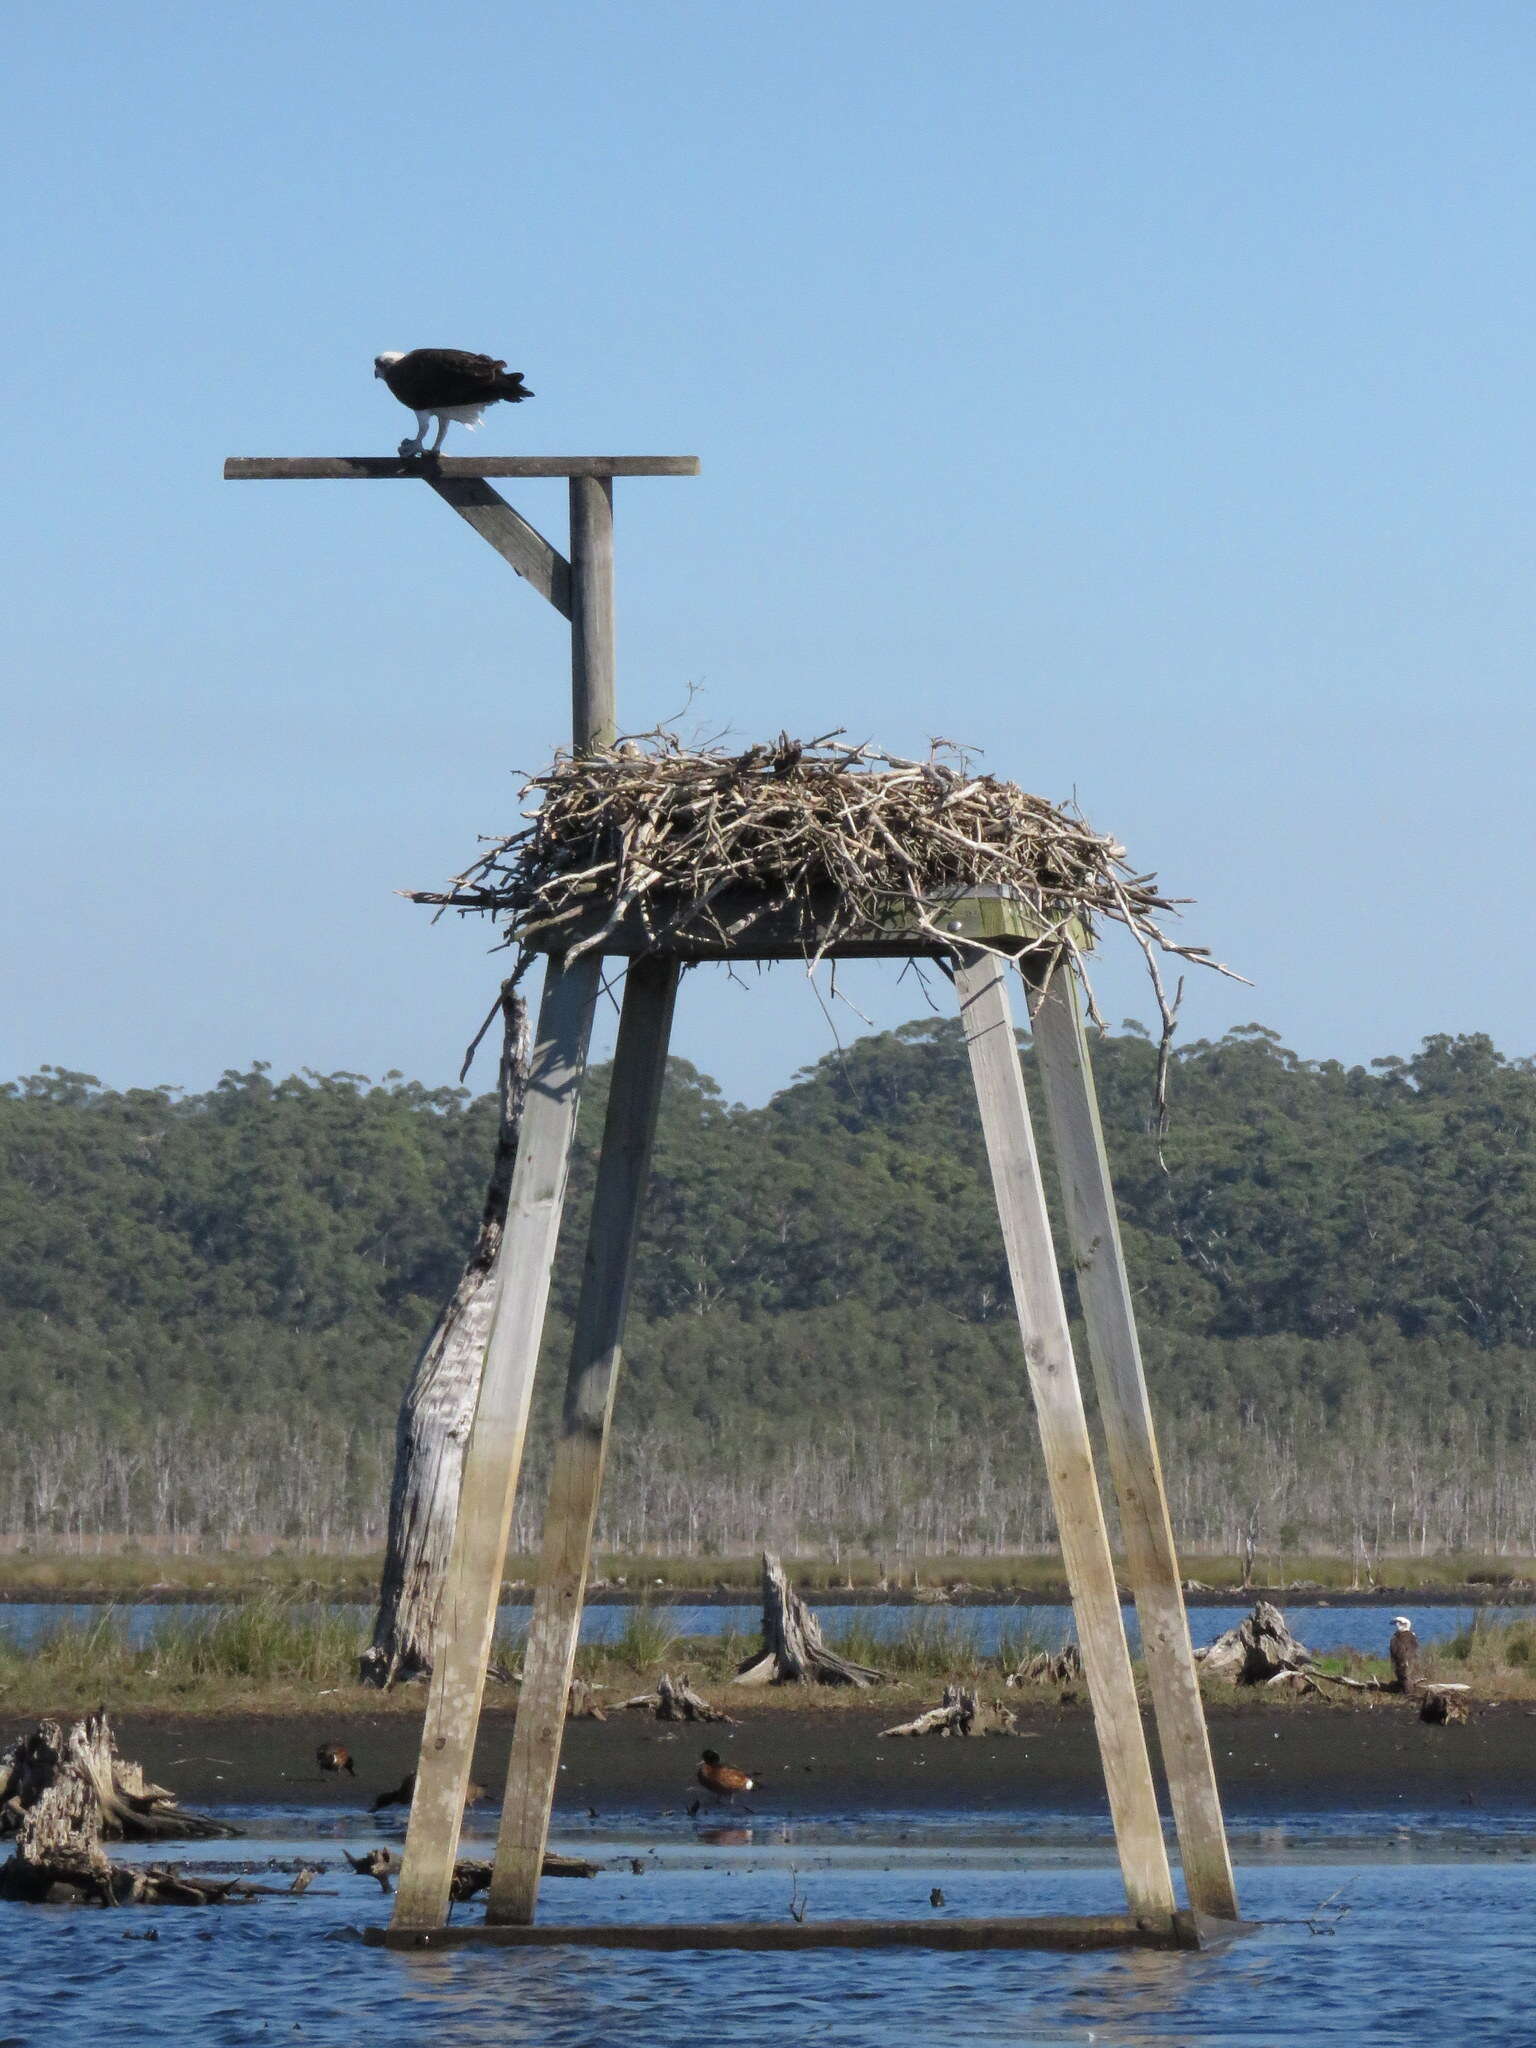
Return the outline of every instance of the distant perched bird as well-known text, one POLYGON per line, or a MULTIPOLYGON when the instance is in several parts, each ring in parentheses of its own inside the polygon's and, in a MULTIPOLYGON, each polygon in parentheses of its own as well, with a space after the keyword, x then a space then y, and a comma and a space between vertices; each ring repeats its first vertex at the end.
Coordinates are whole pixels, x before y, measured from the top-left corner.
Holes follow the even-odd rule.
POLYGON ((695 1775, 698 1783, 717 1799, 733 1803, 737 1795, 754 1790, 754 1781, 751 1776, 722 1762, 718 1753, 712 1749, 704 1749, 695 1775))
POLYGON ((317 1748, 316 1757, 321 1773, 336 1774, 344 1771, 351 1776, 356 1776, 350 1751, 342 1745, 334 1743, 324 1743, 317 1748))
POLYGON ((930 1905, 934 1908, 939 1908, 945 1905, 945 1896, 941 1888, 935 1886, 930 1892, 930 1905))
POLYGON ((387 1847, 378 1847, 370 1850, 360 1857, 354 1857, 349 1851, 343 1850, 346 1859, 356 1873, 373 1877, 380 1883, 381 1889, 387 1896, 391 1886, 391 1878, 396 1867, 395 1857, 387 1847))
POLYGON ((535 395, 524 385, 521 371, 508 372, 504 361, 480 354, 450 349, 417 349, 406 353, 386 351, 375 357, 375 373, 402 404, 415 412, 418 430, 415 440, 401 442, 398 453, 403 457, 439 452, 450 421, 476 428, 488 407, 497 402, 520 402, 535 395), (437 436, 430 450, 423 450, 429 420, 437 419, 437 436))
POLYGON ((1411 1691, 1417 1676, 1417 1663, 1420 1645, 1410 1619, 1403 1616, 1394 1618, 1393 1631, 1388 1648, 1397 1689, 1403 1692, 1411 1691))

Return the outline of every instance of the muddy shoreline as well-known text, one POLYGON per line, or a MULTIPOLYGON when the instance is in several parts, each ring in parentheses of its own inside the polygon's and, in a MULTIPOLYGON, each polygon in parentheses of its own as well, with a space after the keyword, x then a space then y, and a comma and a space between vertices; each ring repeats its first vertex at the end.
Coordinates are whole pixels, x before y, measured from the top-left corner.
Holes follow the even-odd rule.
MULTIPOLYGON (((923 1742, 877 1739, 890 1714, 854 1706, 754 1712, 749 1705, 735 1729, 668 1728, 633 1715, 567 1725, 556 1814, 587 1819, 589 1808, 659 1813, 686 1804, 698 1751, 711 1737, 726 1759, 751 1770, 763 1789, 752 1802, 760 1814, 785 1817, 944 1808, 961 1811, 1105 1811, 1103 1778, 1086 1709, 1028 1708, 1017 1737, 923 1742)), ((1235 1814, 1398 1810, 1406 1814, 1529 1807, 1536 1818, 1536 1708, 1510 1701, 1480 1707, 1467 1727, 1427 1728, 1408 1708, 1216 1707, 1209 1713, 1212 1742, 1224 1799, 1235 1814)), ((375 1793, 394 1786, 415 1764, 420 1734, 417 1715, 342 1711, 249 1717, 131 1712, 114 1718, 120 1749, 191 1806, 278 1804, 365 1814, 375 1793), (355 1759, 356 1779, 321 1776, 314 1761, 318 1745, 343 1742, 355 1759)), ((484 1717, 473 1775, 488 1787, 500 1786, 510 1743, 514 1712, 494 1707, 484 1717)), ((5 1716, 0 1741, 18 1731, 5 1716)))

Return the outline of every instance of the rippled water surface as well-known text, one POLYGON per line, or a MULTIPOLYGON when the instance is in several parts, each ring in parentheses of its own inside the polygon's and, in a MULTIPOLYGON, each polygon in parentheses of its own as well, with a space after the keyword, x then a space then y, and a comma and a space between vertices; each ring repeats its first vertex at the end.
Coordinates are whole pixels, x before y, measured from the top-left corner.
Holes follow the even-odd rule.
MULTIPOLYGON (((251 1838, 187 1851, 187 1864, 302 1859, 320 1871, 307 1895, 220 1909, 0 1908, 0 1938, 9 1965, 0 2044, 320 2043, 335 2048, 403 2042, 619 2048, 667 2041, 773 2045, 834 2039, 843 2048, 973 2043, 1510 2043, 1536 2038, 1528 2013, 1536 1952, 1536 1831, 1513 1819, 1311 1818, 1304 1827, 1235 1828, 1243 1903, 1257 1930, 1212 1953, 1082 1955, 811 1951, 800 1955, 670 1954, 564 1949, 401 1956, 362 1947, 355 1930, 387 1919, 388 1902, 340 1863, 338 1836, 356 1849, 377 1838, 363 1822, 335 1817, 299 1832, 296 1818, 273 1809, 242 1814, 251 1838)), ((682 1822, 568 1833, 559 1844, 604 1861, 597 1880, 546 1884, 541 1916, 549 1921, 785 1919, 793 1892, 811 1919, 1116 1910, 1123 1902, 1105 1844, 1093 1823, 1032 1819, 1022 1837, 1003 1838, 994 1818, 892 1816, 785 1830, 770 1822, 695 1833, 682 1822)))

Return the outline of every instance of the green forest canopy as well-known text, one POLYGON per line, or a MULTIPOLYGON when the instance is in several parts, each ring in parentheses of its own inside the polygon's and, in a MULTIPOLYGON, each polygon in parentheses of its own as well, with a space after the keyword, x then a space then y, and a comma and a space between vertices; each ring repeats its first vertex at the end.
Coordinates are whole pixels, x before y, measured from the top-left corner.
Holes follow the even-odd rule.
MULTIPOLYGON (((367 1426, 386 1424, 477 1222, 495 1126, 491 1098, 344 1073, 274 1078, 261 1062, 203 1094, 101 1087, 89 1076, 50 1067, 0 1089, 0 1379, 11 1415, 57 1419, 87 1406, 100 1419, 312 1411, 367 1426)), ((1416 1055, 1355 1066, 1302 1060, 1256 1023, 1178 1051, 1165 1171, 1147 1128, 1155 1050, 1136 1025, 1105 1037, 1094 1052, 1157 1407, 1270 1420, 1298 1400, 1329 1413, 1360 1398, 1404 1425, 1458 1408, 1512 1438, 1531 1435, 1530 1354, 1536 1343, 1536 1061, 1505 1058, 1483 1034, 1431 1037, 1416 1055)), ((812 1416, 946 1430, 978 1427, 1019 1389, 1017 1335, 958 1027, 926 1020, 864 1039, 808 1068, 760 1110, 732 1105, 692 1066, 673 1060, 637 1277, 623 1408, 630 1422, 742 1428, 812 1416)), ((552 1319, 554 1345, 567 1325, 607 1075, 590 1079, 552 1319)))

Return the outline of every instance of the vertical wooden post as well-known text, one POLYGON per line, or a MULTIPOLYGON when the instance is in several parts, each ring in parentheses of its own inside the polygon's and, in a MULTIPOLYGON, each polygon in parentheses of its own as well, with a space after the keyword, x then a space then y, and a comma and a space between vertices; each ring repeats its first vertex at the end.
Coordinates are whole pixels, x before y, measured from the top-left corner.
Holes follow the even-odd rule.
POLYGON ((971 951, 961 956, 956 981, 1024 1348, 1129 1904, 1134 1914, 1169 1914, 1175 1910, 1173 1889, 1068 1324, 1007 992, 1006 962, 971 951))
POLYGON ((565 1196, 570 1153, 601 966, 594 952, 565 968, 556 955, 548 963, 497 1275, 497 1294, 479 1399, 465 1454, 460 1499, 393 1923, 396 1928, 433 1929, 444 1924, 477 1730, 551 1272, 565 1196))
POLYGON ((679 971, 676 959, 663 956, 635 960, 627 976, 568 1372, 562 1428, 553 1459, 541 1561, 486 1917, 489 1925, 532 1922, 547 1839, 615 1392, 618 1380, 636 1237, 656 1125, 679 971))
POLYGON ((1193 1652, 1075 975, 1063 958, 1041 991, 1036 972, 1032 1040, 1058 1167, 1098 1399, 1120 1511, 1120 1520, 1190 1904, 1199 1912, 1236 1919, 1237 1897, 1193 1652))
POLYGON ((608 477, 574 476, 569 482, 573 724, 574 751, 580 754, 611 747, 616 737, 612 478, 608 477))

